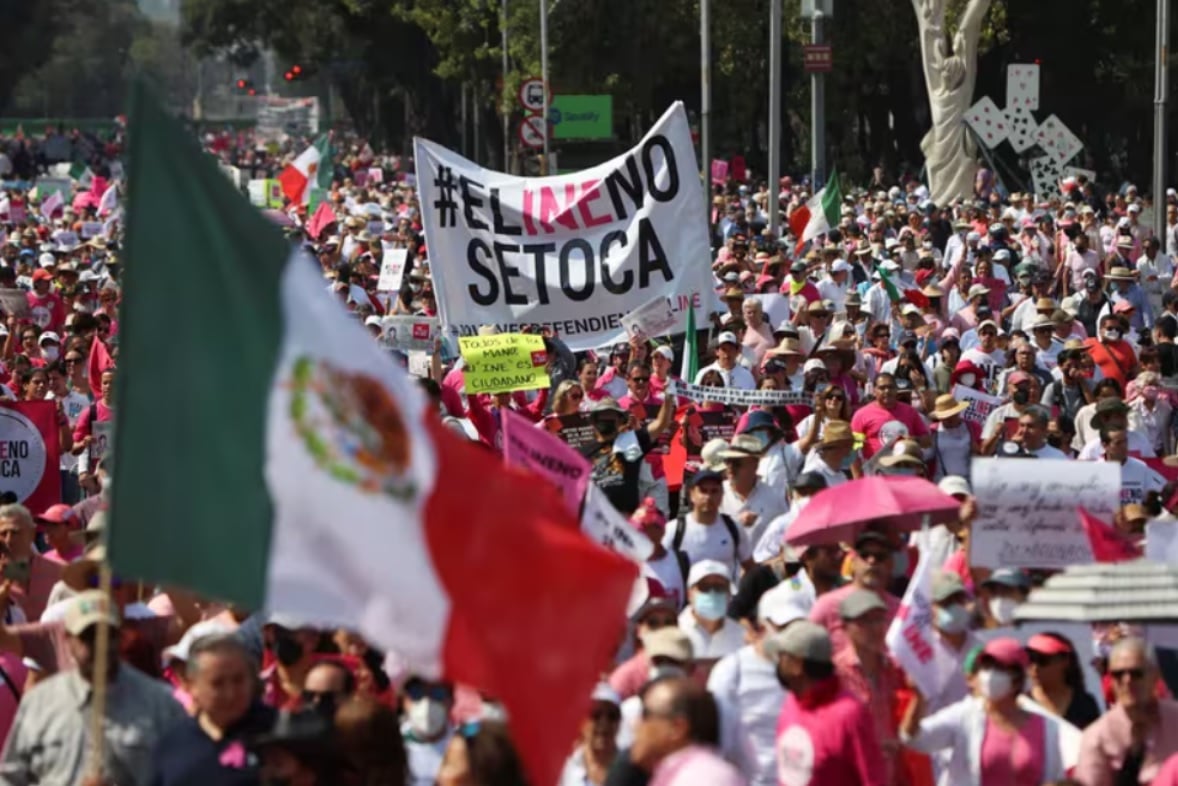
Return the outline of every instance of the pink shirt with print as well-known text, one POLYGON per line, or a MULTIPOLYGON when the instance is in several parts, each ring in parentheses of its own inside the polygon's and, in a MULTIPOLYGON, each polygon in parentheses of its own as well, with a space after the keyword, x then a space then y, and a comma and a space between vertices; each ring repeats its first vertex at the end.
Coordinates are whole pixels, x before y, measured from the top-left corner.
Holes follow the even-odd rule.
POLYGON ((929 435, 928 427, 923 418, 912 406, 897 401, 891 409, 886 409, 877 402, 872 402, 857 410, 852 418, 851 424, 852 432, 865 435, 863 454, 864 459, 868 459, 879 450, 882 442, 880 432, 884 425, 892 421, 898 421, 906 427, 910 438, 917 438, 929 435))

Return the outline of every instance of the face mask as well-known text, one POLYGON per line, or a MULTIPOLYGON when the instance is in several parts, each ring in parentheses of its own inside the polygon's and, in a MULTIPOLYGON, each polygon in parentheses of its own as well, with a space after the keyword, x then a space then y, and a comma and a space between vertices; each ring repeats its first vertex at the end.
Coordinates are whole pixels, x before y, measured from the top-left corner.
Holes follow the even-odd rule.
POLYGON ((951 634, 958 634, 963 632, 968 628, 970 620, 970 613, 963 605, 955 604, 950 606, 936 608, 936 627, 942 631, 951 634))
POLYGON ((1143 388, 1142 391, 1142 395, 1145 400, 1151 402, 1155 402, 1159 396, 1159 391, 1157 387, 1151 385, 1143 388))
POLYGON ((1119 341, 1122 335, 1120 329, 1108 329, 1102 332, 1102 339, 1109 341, 1119 341))
POLYGON ((618 428, 617 423, 611 420, 606 420, 595 423, 597 430, 601 436, 608 439, 613 437, 617 434, 618 428))
POLYGON ((995 597, 988 600, 988 608, 991 615, 995 621, 1002 625, 1008 625, 1013 622, 1013 615, 1015 608, 1019 605, 1017 601, 1012 598, 1002 597, 995 597))
POLYGON ((648 681, 653 681, 657 679, 668 677, 681 677, 686 676, 686 672, 679 666, 668 664, 653 666, 648 670, 648 681))
POLYGON ((436 700, 428 698, 424 698, 411 703, 407 715, 407 721, 414 735, 420 738, 431 738, 442 732, 447 722, 448 714, 445 704, 436 700))
POLYGON ((1030 399, 1030 392, 1023 390, 1016 390, 1012 395, 1012 400, 1015 404, 1024 405, 1028 403, 1030 399))
POLYGON ((109 490, 111 483, 111 477, 103 476, 99 479, 100 487, 104 492, 109 490))
POLYGON ((288 634, 280 634, 274 639, 273 649, 276 659, 284 666, 291 666, 299 662, 303 656, 303 646, 299 641, 288 634))
POLYGON ((727 593, 721 592, 696 592, 692 602, 693 609, 698 616, 707 621, 717 621, 723 618, 727 612, 728 598, 727 593))
POLYGON ((1099 287, 1099 283, 1094 279, 1086 279, 1085 286, 1086 290, 1090 291, 1096 291, 1099 287))
POLYGON ((992 700, 1004 698, 1009 695, 1013 687, 1013 679, 1009 673, 995 669, 983 669, 977 673, 976 682, 979 693, 985 698, 992 700))
POLYGON ((977 380, 977 375, 971 372, 967 372, 960 376, 959 380, 962 385, 966 387, 973 387, 977 380))
POLYGON ((50 345, 42 348, 42 353, 43 357, 47 362, 52 363, 58 359, 60 354, 60 348, 55 346, 50 345))

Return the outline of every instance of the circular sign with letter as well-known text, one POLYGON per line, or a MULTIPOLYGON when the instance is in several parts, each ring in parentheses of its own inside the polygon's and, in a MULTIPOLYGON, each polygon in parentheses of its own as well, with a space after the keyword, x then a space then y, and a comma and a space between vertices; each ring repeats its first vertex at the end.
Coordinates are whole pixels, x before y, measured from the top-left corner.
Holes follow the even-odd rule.
POLYGON ((0 490, 13 492, 21 502, 28 499, 40 485, 46 469, 47 449, 41 434, 33 422, 19 412, 9 409, 0 409, 0 490))
POLYGON ((521 83, 517 97, 521 107, 528 112, 538 113, 543 111, 546 87, 544 81, 538 78, 530 78, 521 83))

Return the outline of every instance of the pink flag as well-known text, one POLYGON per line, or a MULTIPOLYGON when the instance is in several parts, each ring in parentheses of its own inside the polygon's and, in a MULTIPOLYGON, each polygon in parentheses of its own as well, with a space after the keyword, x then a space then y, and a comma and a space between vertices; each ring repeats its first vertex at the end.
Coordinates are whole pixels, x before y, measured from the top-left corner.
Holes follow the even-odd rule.
POLYGON ((320 203, 318 207, 307 225, 307 232, 312 239, 318 240, 321 234, 326 227, 338 220, 328 202, 325 201, 320 203))
POLYGON ((1095 517, 1080 505, 1077 511, 1086 534, 1089 540, 1095 560, 1102 563, 1112 563, 1136 559, 1144 556, 1141 548, 1113 526, 1095 517))
POLYGON ((713 184, 724 184, 727 180, 729 168, 729 163, 725 160, 712 159, 711 164, 711 179, 713 184))
POLYGON ((114 366, 115 364, 105 345, 97 337, 93 340, 88 360, 88 376, 91 387, 91 393, 97 400, 101 395, 101 376, 104 371, 114 366))
POLYGON ((591 468, 587 460, 564 442, 544 429, 538 428, 524 417, 506 409, 501 409, 504 460, 506 464, 527 468, 556 485, 563 495, 571 511, 577 516, 589 481, 591 468))

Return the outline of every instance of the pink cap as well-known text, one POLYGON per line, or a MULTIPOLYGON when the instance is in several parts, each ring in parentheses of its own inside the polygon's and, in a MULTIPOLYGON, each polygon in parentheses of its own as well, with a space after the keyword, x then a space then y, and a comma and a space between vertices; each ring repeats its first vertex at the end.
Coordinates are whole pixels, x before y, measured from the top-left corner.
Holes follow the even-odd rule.
POLYGON ((1002 637, 991 640, 982 650, 982 656, 988 656, 1004 666, 1013 667, 1018 667, 1025 670, 1029 665, 1029 658, 1023 646, 1018 640, 1011 637, 1002 637))
POLYGON ((1120 300, 1114 305, 1113 310, 1114 313, 1126 313, 1134 310, 1133 304, 1127 300, 1120 300))
POLYGON ((960 334, 958 330, 950 327, 943 330, 941 335, 942 341, 946 339, 952 339, 960 341, 960 334))
POLYGON ((1073 651, 1071 647, 1065 642, 1053 636, 1042 634, 1035 634, 1028 641, 1026 648, 1046 655, 1054 655, 1068 653, 1073 651))
POLYGON ((1007 381, 1008 384, 1020 384, 1024 382, 1030 382, 1032 378, 1028 373, 1019 370, 1013 372, 1008 376, 1007 381))

